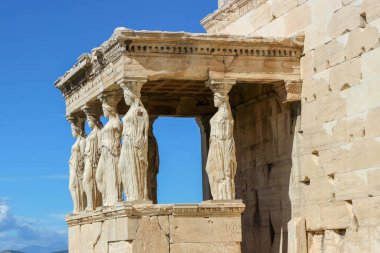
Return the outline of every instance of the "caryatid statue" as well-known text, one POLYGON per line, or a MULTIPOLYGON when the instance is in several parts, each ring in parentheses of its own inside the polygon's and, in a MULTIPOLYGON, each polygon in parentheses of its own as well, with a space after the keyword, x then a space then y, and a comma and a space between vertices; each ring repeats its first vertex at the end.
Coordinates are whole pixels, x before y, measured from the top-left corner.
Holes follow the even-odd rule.
POLYGON ((119 170, 124 191, 128 201, 141 201, 148 200, 147 178, 148 160, 148 139, 149 119, 148 114, 140 99, 142 86, 147 80, 128 81, 123 81, 120 85, 123 89, 125 102, 130 107, 123 119, 123 143, 119 163, 119 170))
POLYGON ((231 200, 235 199, 235 187, 234 178, 236 174, 236 167, 237 169, 235 146, 233 135, 234 122, 229 102, 228 92, 236 81, 232 80, 210 80, 207 84, 214 94, 214 105, 219 109, 211 119, 210 124, 211 128, 210 133, 210 137, 209 150, 206 167, 206 171, 208 175, 212 195, 214 200, 231 200))
POLYGON ((156 205, 157 201, 157 177, 159 170, 159 155, 158 144, 153 132, 153 124, 156 118, 157 117, 150 117, 150 125, 148 133, 148 165, 147 178, 148 196, 149 200, 152 200, 156 205))
POLYGON ((85 201, 83 191, 83 187, 82 183, 84 168, 84 161, 83 157, 85 148, 85 141, 86 135, 84 130, 84 126, 85 120, 74 116, 70 116, 67 118, 69 122, 70 120, 72 135, 76 140, 72 147, 71 152, 71 156, 69 162, 70 175, 69 180, 69 189, 72 197, 73 205, 73 213, 77 213, 84 210, 85 205, 85 201))
POLYGON ((95 177, 98 164, 101 152, 101 131, 103 127, 99 116, 94 109, 87 106, 82 108, 86 115, 88 126, 92 129, 90 133, 86 139, 86 143, 84 155, 84 168, 83 185, 84 191, 86 195, 87 201, 87 205, 86 210, 90 211, 102 205, 102 200, 101 195, 97 187, 95 177))
POLYGON ((106 92, 99 96, 99 98, 102 103, 103 114, 108 120, 108 121, 101 131, 101 153, 96 173, 96 183, 98 188, 101 193, 102 197, 103 206, 114 206, 120 198, 119 187, 120 184, 117 166, 119 158, 121 145, 121 137, 122 127, 119 115, 117 109, 117 105, 121 98, 116 92, 106 92))

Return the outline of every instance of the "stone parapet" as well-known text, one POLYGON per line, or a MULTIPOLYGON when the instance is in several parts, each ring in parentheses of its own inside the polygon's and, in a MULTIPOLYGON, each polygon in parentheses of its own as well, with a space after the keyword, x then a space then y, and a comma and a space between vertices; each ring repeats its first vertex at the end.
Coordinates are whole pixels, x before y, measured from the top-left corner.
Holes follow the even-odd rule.
POLYGON ((212 201, 195 204, 153 204, 125 203, 112 207, 103 207, 93 211, 67 216, 66 221, 69 227, 69 253, 103 252, 116 253, 121 252, 126 253, 159 252, 166 253, 173 252, 177 253, 186 252, 218 252, 241 253, 240 244, 242 240, 241 227, 241 215, 245 208, 241 200, 224 202, 220 201, 212 201))

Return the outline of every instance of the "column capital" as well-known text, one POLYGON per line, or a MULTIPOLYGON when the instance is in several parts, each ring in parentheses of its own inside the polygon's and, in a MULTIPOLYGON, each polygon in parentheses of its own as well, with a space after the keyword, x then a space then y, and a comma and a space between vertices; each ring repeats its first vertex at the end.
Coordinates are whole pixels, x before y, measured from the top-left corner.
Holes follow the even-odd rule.
POLYGON ((97 98, 104 104, 106 104, 113 107, 116 107, 119 102, 120 102, 122 95, 116 91, 103 91, 97 98))
POLYGON ((134 94, 140 96, 141 89, 143 85, 147 82, 147 76, 136 76, 134 77, 127 77, 119 79, 117 83, 125 92, 126 88, 128 90, 134 94))
POLYGON ((283 103, 292 102, 301 100, 302 84, 303 81, 300 79, 296 79, 298 80, 284 80, 284 83, 281 83, 274 86, 274 89, 283 103))
POLYGON ((206 87, 210 88, 214 93, 229 94, 227 93, 231 90, 232 86, 236 84, 236 79, 224 78, 213 78, 206 81, 206 87))

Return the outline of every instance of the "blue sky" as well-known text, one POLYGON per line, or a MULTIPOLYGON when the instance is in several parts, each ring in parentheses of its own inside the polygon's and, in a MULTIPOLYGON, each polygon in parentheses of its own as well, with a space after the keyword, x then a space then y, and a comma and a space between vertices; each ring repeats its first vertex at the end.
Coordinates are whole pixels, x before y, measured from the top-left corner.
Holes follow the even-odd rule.
MULTIPOLYGON (((0 58, 0 106, 1 110, 0 135, 0 251, 6 248, 14 249, 38 245, 49 247, 54 244, 60 250, 66 243, 66 227, 63 217, 72 209, 70 195, 68 189, 68 168, 67 163, 70 153, 70 148, 74 140, 71 136, 69 124, 65 121, 65 108, 63 99, 59 91, 53 85, 55 80, 73 65, 80 54, 88 52, 110 37, 114 29, 121 26, 138 30, 151 30, 205 32, 198 21, 217 8, 217 0, 193 0, 189 1, 169 0, 152 1, 144 0, 135 1, 65 0, 0 0, 0 45, 2 50, 0 58)), ((199 128, 193 119, 161 119, 155 123, 154 129, 160 146, 161 164, 159 178, 159 203, 201 201, 201 172, 199 128)))

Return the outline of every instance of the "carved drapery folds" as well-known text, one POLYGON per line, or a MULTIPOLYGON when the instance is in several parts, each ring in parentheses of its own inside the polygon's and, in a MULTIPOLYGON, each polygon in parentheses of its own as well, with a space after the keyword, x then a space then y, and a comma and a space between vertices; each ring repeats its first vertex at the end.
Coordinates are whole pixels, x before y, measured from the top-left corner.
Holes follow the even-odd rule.
POLYGON ((84 130, 84 123, 86 119, 72 116, 67 117, 67 119, 71 124, 71 129, 73 137, 77 139, 76 140, 71 149, 71 154, 69 162, 69 188, 71 195, 73 203, 73 213, 77 213, 84 210, 86 204, 83 192, 83 182, 82 184, 84 169, 84 165, 83 156, 85 148, 85 140, 86 136, 84 130))
POLYGON ((97 207, 101 206, 102 202, 101 195, 97 187, 95 178, 96 172, 97 167, 101 152, 101 131, 103 127, 102 123, 100 121, 100 115, 92 108, 88 106, 83 106, 82 111, 86 114, 88 126, 92 129, 89 135, 87 136, 84 154, 84 164, 83 187, 84 191, 86 195, 87 203, 86 210, 93 210, 97 207))
POLYGON ((234 122, 229 102, 228 93, 237 80, 225 79, 219 79, 221 80, 212 79, 205 84, 214 92, 214 105, 219 109, 211 119, 210 124, 211 128, 210 135, 209 151, 207 160, 206 169, 210 183, 211 193, 214 200, 235 200, 235 188, 234 177, 235 179, 237 165, 236 160, 236 153, 233 132, 234 122))
POLYGON ((146 78, 137 78, 130 80, 124 80, 119 83, 120 86, 123 90, 125 102, 129 107, 128 111, 123 119, 123 134, 122 132, 123 143, 118 168, 123 188, 123 191, 126 195, 128 201, 144 201, 148 200, 147 176, 148 164, 148 140, 149 118, 147 111, 141 101, 141 89, 144 83, 146 83, 146 78))
POLYGON ((119 158, 121 145, 120 140, 121 139, 122 127, 117 109, 117 105, 121 98, 116 92, 107 92, 100 95, 99 98, 102 103, 103 114, 108 120, 108 121, 101 131, 101 153, 98 166, 96 172, 96 183, 100 192, 101 192, 103 202, 103 206, 114 206, 121 198, 120 186, 121 184, 118 174, 118 170, 117 166, 119 158))

